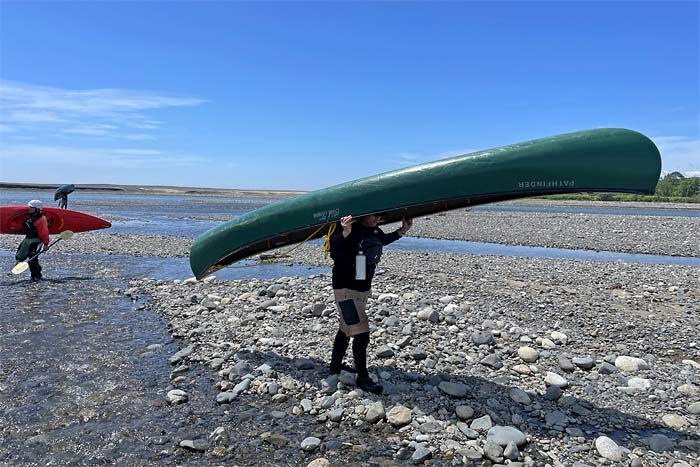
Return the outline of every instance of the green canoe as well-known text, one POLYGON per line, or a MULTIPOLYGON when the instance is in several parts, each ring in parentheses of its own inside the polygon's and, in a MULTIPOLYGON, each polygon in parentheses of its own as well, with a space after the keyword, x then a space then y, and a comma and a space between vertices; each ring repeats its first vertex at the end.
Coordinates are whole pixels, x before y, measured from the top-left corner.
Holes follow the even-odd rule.
POLYGON ((299 242, 310 236, 317 238, 326 234, 328 229, 320 227, 336 222, 344 215, 358 216, 382 212, 385 216, 384 223, 394 222, 404 217, 416 217, 457 208, 505 200, 548 194, 584 192, 612 192, 652 194, 659 179, 661 164, 659 151, 651 140, 642 134, 627 129, 597 129, 566 134, 520 143, 428 163, 372 176, 304 194, 268 205, 233 219, 203 234, 194 241, 190 253, 190 264, 195 277, 201 278, 224 266, 258 253, 299 242))

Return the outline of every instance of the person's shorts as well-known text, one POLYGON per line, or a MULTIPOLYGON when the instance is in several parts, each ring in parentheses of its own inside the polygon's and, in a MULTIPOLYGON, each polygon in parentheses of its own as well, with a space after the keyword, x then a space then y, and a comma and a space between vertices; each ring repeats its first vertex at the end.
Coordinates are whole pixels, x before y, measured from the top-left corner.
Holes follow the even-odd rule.
POLYGON ((344 288, 346 289, 334 289, 335 304, 339 314, 339 324, 340 330, 348 336, 354 336, 362 333, 369 332, 369 321, 365 311, 368 298, 372 291, 360 292, 355 290, 344 288))

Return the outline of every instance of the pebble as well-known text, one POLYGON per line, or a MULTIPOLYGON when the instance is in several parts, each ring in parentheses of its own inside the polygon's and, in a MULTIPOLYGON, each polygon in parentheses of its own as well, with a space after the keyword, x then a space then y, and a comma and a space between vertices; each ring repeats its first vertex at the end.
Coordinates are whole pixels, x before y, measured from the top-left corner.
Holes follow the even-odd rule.
POLYGON ((613 440, 608 437, 604 436, 600 436, 595 440, 594 444, 597 451, 601 456, 612 461, 616 462, 620 462, 623 458, 623 450, 613 440))
POLYGON ((614 365, 619 369, 625 372, 632 373, 637 372, 643 370, 649 369, 648 363, 644 360, 640 358, 628 356, 620 356, 615 359, 614 365))
MULTIPOLYGON (((631 458, 652 456, 661 465, 671 465, 672 454, 684 442, 683 431, 698 424, 693 408, 694 364, 681 362, 670 350, 682 348, 686 362, 698 360, 698 348, 686 342, 699 321, 689 312, 697 302, 687 291, 693 286, 691 268, 676 266, 474 256, 467 267, 462 256, 434 253, 427 257, 410 252, 387 250, 368 305, 372 334, 368 359, 369 367, 385 386, 385 395, 377 396, 354 389, 354 375, 328 376, 327 364, 338 319, 323 312, 333 310, 329 275, 290 279, 269 298, 274 281, 257 279, 173 284, 147 280, 130 281, 134 296, 150 296, 170 323, 174 334, 194 351, 176 363, 192 367, 185 375, 193 374, 200 362, 221 364, 221 392, 232 392, 234 384, 250 381, 250 387, 239 395, 240 403, 256 403, 281 430, 296 423, 318 423, 316 437, 347 436, 365 440, 346 449, 361 452, 388 443, 397 459, 412 458, 419 449, 427 449, 437 466, 455 459, 484 459, 480 451, 491 428, 508 427, 531 434, 532 446, 520 453, 517 443, 489 447, 490 462, 519 461, 528 466, 542 453, 553 467, 570 464, 569 454, 589 465, 598 465, 599 446, 589 452, 582 440, 592 433, 576 427, 590 424, 599 433, 621 430, 634 437, 636 417, 660 424, 675 423, 682 438, 669 449, 660 437, 651 442, 637 446, 631 458), (253 367, 269 361, 269 372, 249 370, 238 374, 229 370, 234 363, 247 358, 253 367), (195 311, 204 298, 221 303, 205 315, 195 311), (292 406, 302 409, 297 415, 274 420, 272 411, 292 412, 292 406), (362 430, 381 430, 383 436, 362 447, 368 439, 362 430), (257 308, 267 299, 284 308, 277 312, 257 308), (639 391, 648 386, 644 393, 622 396, 615 387, 624 386, 639 391), (527 362, 520 354, 523 346, 532 349, 538 357, 527 362), (371 408, 379 400, 391 410, 384 414, 371 408), (648 343, 663 334, 665 346, 655 348, 648 343), (295 402, 286 407, 272 398, 282 395, 295 402), (678 310, 678 316, 662 315, 666 305, 678 310), (624 357, 638 359, 636 367, 626 365, 624 357), (281 316, 287 319, 283 334, 279 332, 281 316), (560 388, 572 385, 565 397, 560 388), (672 285, 678 287, 673 295, 667 295, 672 285), (198 296, 196 304, 188 303, 192 295, 198 296), (458 440, 462 447, 459 451, 452 442, 458 440), (565 379, 555 372, 568 371, 565 379), (599 407, 607 407, 603 418, 599 407)), ((312 249, 305 246, 296 251, 311 259, 312 249)), ((171 385, 189 383, 194 375, 171 385)))
POLYGON ((307 464, 307 467, 331 467, 331 462, 327 459, 322 457, 320 458, 315 459, 307 464))
POLYGON ((484 415, 484 416, 477 418, 473 420, 469 427, 473 430, 480 432, 487 432, 493 425, 492 418, 488 415, 484 415))
POLYGON ((416 449, 411 457, 413 464, 422 464, 429 459, 431 459, 433 454, 428 448, 421 446, 416 449))
POLYGON ((184 403, 188 401, 188 396, 186 392, 178 389, 168 391, 166 398, 171 404, 179 404, 184 403))
POLYGON ((310 436, 311 437, 306 437, 301 443, 301 448, 302 450, 310 452, 315 450, 319 447, 321 443, 320 439, 316 437, 310 436))
POLYGON ((487 442, 491 442, 503 447, 507 446, 511 442, 516 444, 518 446, 525 444, 526 438, 524 434, 519 430, 513 427, 507 426, 499 426, 497 425, 490 428, 487 433, 487 442))
POLYGON ((670 428, 677 430, 682 430, 690 424, 688 422, 683 416, 675 414, 667 414, 662 416, 662 422, 670 428))
POLYGON ((470 406, 463 405, 459 405, 455 407, 455 412, 458 418, 465 420, 472 418, 474 414, 474 409, 470 406))
POLYGON ((387 414, 387 420, 392 426, 397 427, 401 427, 410 424, 412 420, 412 411, 406 407, 398 405, 391 408, 387 414))
POLYGON ((539 358, 539 353, 536 349, 527 346, 523 346, 518 349, 518 355, 524 362, 531 363, 536 362, 539 358))
POLYGON ((453 382, 443 381, 438 386, 441 391, 453 397, 460 398, 464 398, 467 394, 468 389, 466 385, 462 383, 457 383, 453 382))
POLYGON ((555 386, 561 388, 566 388, 568 385, 568 381, 563 377, 555 373, 551 372, 546 372, 545 383, 549 386, 555 386))

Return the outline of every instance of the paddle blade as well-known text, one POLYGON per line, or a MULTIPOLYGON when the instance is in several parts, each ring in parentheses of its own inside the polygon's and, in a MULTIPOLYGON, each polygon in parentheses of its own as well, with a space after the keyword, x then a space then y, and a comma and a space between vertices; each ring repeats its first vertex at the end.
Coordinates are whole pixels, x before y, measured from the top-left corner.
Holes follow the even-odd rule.
POLYGON ((24 261, 20 262, 14 266, 11 272, 16 275, 22 273, 27 270, 29 266, 28 262, 24 261))
POLYGON ((74 236, 74 232, 69 230, 67 230, 60 233, 59 236, 62 240, 67 240, 73 237, 74 236))

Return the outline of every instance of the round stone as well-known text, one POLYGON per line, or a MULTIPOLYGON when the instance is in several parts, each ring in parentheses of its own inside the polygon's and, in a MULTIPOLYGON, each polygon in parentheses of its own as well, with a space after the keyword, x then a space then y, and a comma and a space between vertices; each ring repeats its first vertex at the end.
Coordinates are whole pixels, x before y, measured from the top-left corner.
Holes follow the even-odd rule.
POLYGON ((518 445, 526 444, 526 436, 519 430, 513 427, 507 426, 500 426, 496 425, 489 429, 487 433, 487 442, 489 441, 503 447, 507 446, 510 441, 518 445))
POLYGON ((518 349, 518 356, 524 361, 528 363, 532 363, 536 362, 539 358, 539 352, 535 349, 531 347, 527 346, 523 346, 518 349))

